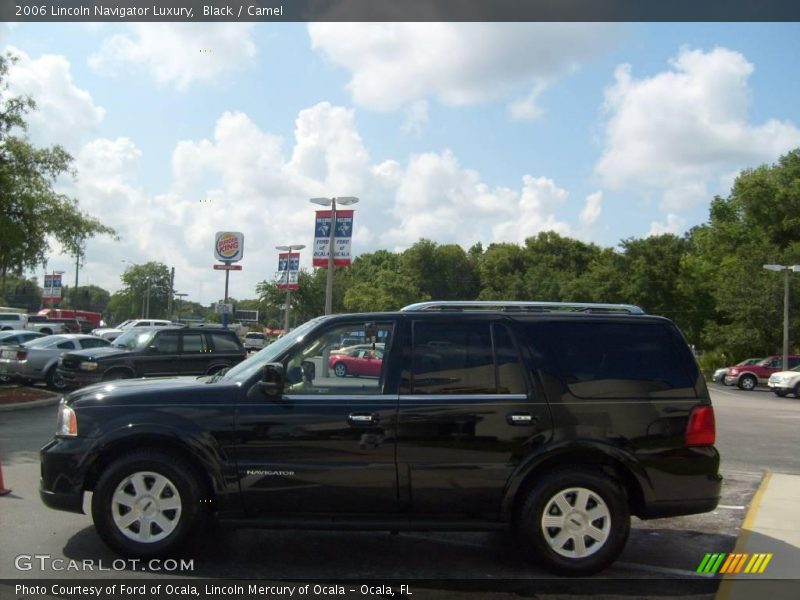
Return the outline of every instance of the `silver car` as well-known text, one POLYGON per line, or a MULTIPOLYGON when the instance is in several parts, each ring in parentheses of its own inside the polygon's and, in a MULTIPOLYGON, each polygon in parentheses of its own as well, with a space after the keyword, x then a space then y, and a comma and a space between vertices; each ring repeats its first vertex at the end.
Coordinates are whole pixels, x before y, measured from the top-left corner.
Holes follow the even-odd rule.
MULTIPOLYGON (((12 330, 14 329, 0 331, 0 351, 3 346, 16 346, 34 339, 44 337, 44 334, 27 330, 12 330)), ((7 383, 12 379, 0 373, 0 383, 7 383)))
POLYGON ((104 339, 94 336, 82 334, 64 334, 47 336, 30 341, 18 346, 4 347, 0 350, 0 375, 23 381, 44 381, 52 388, 58 390, 65 389, 66 385, 57 373, 56 367, 62 354, 68 351, 109 346, 110 342, 104 339))

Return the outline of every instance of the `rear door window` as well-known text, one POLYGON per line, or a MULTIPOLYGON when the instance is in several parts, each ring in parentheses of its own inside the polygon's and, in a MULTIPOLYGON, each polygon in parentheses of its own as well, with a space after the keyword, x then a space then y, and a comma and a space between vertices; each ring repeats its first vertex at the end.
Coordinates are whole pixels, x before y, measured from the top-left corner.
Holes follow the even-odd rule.
POLYGON ((473 322, 461 321, 452 323, 422 321, 414 323, 412 367, 410 392, 414 394, 523 394, 528 391, 518 353, 511 336, 505 326, 497 324, 493 326, 488 322, 473 322))
POLYGON ((204 338, 204 336, 200 333, 186 333, 182 335, 183 343, 183 353, 188 354, 195 354, 209 351, 204 338))

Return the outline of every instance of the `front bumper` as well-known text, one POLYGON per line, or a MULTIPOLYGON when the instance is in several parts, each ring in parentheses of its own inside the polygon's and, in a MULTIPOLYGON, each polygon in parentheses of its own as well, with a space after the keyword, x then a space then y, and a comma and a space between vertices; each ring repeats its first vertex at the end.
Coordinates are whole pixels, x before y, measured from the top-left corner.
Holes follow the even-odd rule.
POLYGON ((40 452, 41 466, 40 496, 44 504, 50 508, 72 512, 83 513, 82 507, 84 484, 89 467, 88 459, 90 443, 87 438, 62 438, 56 437, 43 447, 40 452))
POLYGON ((67 385, 71 387, 85 387, 93 384, 102 382, 103 375, 103 371, 90 371, 66 370, 59 367, 57 370, 58 374, 67 385))

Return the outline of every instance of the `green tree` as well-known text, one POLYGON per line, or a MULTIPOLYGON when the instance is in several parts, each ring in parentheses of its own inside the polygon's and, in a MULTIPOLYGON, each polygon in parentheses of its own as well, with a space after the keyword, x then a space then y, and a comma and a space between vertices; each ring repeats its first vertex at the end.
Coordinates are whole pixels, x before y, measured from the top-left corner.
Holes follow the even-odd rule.
POLYGON ((60 307, 96 312, 105 313, 108 307, 111 296, 107 290, 94 285, 71 287, 65 286, 64 291, 64 301, 60 307))
POLYGON ((8 274, 22 275, 25 269, 34 268, 43 263, 49 249, 48 237, 52 237, 71 250, 82 249, 85 240, 99 233, 113 233, 112 229, 79 212, 76 200, 54 191, 53 186, 59 176, 73 173, 71 169, 72 157, 61 147, 38 148, 32 145, 25 136, 26 125, 25 116, 37 106, 31 97, 12 97, 8 95, 8 70, 16 59, 12 54, 0 55, 0 172, 0 275, 0 295, 4 295, 8 274))
POLYGON ((125 287, 115 295, 120 297, 120 302, 114 304, 115 308, 121 309, 127 314, 137 314, 151 318, 168 318, 167 308, 170 285, 170 270, 168 266, 159 262, 150 262, 143 264, 139 264, 128 266, 120 277, 125 287))

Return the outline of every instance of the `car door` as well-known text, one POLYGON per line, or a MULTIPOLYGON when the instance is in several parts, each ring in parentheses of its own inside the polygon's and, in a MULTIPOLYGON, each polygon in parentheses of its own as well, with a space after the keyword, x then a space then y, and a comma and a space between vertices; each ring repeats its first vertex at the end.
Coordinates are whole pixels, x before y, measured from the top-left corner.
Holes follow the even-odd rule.
MULTIPOLYGON (((306 337, 283 358, 287 382, 281 399, 269 400, 262 396, 252 398, 238 407, 236 425, 238 434, 237 461, 243 498, 249 511, 275 516, 320 513, 386 514, 397 511, 397 478, 395 460, 395 431, 397 404, 396 384, 391 383, 384 373, 375 378, 336 377, 333 371, 326 368, 330 351, 342 337, 363 331, 367 323, 362 320, 338 321, 325 330, 306 337)), ((373 323, 376 339, 390 339, 395 327, 393 319, 373 323)))
POLYGON ((133 359, 137 365, 137 371, 140 376, 145 377, 171 376, 179 374, 179 342, 178 331, 174 330, 154 331, 154 337, 140 354, 133 359))
POLYGON ((176 366, 182 375, 202 375, 206 373, 211 356, 209 355, 210 349, 208 342, 204 333, 196 331, 180 331, 181 343, 179 362, 176 366))
POLYGON ((398 430, 398 469, 402 502, 414 513, 447 515, 461 518, 475 516, 494 518, 499 515, 504 489, 524 454, 546 441, 551 429, 550 413, 546 402, 536 397, 525 369, 519 345, 507 324, 489 316, 453 320, 427 319, 415 320, 411 325, 411 350, 400 379, 398 430))

